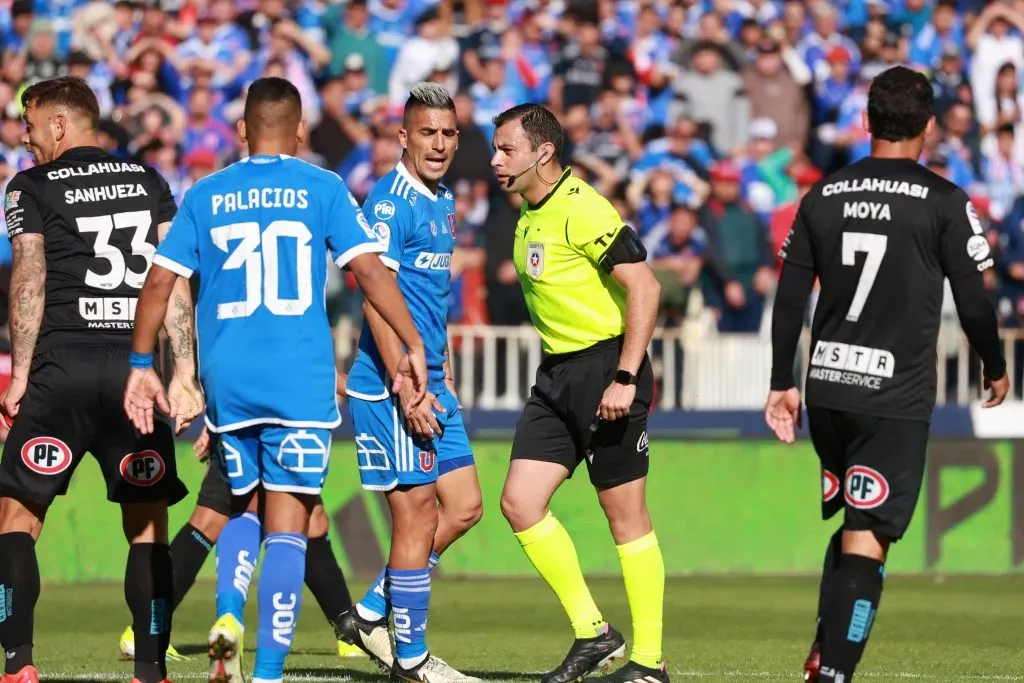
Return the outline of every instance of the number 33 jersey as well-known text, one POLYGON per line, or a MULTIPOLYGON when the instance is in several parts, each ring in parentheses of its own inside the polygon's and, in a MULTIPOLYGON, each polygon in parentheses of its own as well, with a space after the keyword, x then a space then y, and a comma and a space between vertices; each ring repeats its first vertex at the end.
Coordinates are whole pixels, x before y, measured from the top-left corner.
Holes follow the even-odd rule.
POLYGON ((70 149, 55 161, 20 172, 7 184, 4 207, 7 230, 17 253, 20 235, 42 235, 45 247, 46 270, 44 314, 35 351, 39 354, 61 346, 130 346, 137 299, 158 245, 158 225, 172 221, 177 208, 167 183, 152 168, 115 158, 96 146, 70 149))
POLYGON ((328 258, 341 268, 359 254, 384 252, 385 247, 375 237, 359 207, 340 177, 300 160, 282 155, 249 157, 197 182, 186 194, 170 229, 153 262, 186 278, 198 272, 200 283, 196 314, 200 378, 207 400, 207 424, 213 431, 230 431, 257 424, 273 424, 294 427, 329 428, 341 423, 337 405, 333 341, 325 307, 328 258))
POLYGON ((815 185, 802 200, 798 215, 779 255, 789 263, 814 269, 820 281, 820 295, 814 314, 806 391, 807 405, 872 415, 929 421, 936 396, 936 347, 942 311, 944 279, 982 278, 982 272, 993 265, 989 244, 974 208, 963 190, 912 160, 868 158, 846 167, 815 185))

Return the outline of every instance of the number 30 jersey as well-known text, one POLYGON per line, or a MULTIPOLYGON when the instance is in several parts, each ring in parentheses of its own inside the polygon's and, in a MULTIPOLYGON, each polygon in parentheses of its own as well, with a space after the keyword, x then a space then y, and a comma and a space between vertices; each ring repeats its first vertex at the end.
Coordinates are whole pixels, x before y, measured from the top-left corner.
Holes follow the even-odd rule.
POLYGON ((157 248, 159 224, 171 222, 177 209, 167 183, 151 168, 114 157, 97 147, 76 147, 54 161, 17 173, 7 186, 4 205, 7 230, 14 249, 18 250, 18 235, 38 234, 43 236, 46 262, 45 309, 35 351, 36 355, 61 346, 130 346, 137 298, 157 248))
POLYGON ((196 314, 200 379, 208 402, 206 421, 212 431, 230 431, 257 424, 274 424, 292 427, 331 428, 340 423, 336 394, 334 350, 325 304, 328 258, 341 268, 359 254, 384 252, 385 247, 375 237, 357 203, 338 175, 285 155, 249 157, 197 182, 186 194, 170 229, 153 262, 186 278, 197 271, 200 283, 196 314))
POLYGON ((979 289, 983 271, 993 266, 989 245, 973 205, 964 191, 914 161, 868 157, 841 170, 816 184, 803 199, 794 224, 779 254, 791 264, 813 268, 820 281, 820 295, 814 315, 806 391, 806 404, 865 414, 929 421, 936 397, 936 352, 945 277, 957 288, 958 283, 977 277, 979 289))

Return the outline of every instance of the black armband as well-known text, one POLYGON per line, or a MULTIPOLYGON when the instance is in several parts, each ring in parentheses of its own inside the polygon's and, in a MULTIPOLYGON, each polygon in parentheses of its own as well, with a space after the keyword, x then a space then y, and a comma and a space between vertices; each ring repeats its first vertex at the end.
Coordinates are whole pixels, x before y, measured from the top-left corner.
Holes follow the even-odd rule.
POLYGON ((610 274, 615 266, 621 264, 645 262, 648 256, 647 251, 636 232, 629 225, 624 225, 619 231, 614 240, 605 252, 600 261, 600 265, 610 274))

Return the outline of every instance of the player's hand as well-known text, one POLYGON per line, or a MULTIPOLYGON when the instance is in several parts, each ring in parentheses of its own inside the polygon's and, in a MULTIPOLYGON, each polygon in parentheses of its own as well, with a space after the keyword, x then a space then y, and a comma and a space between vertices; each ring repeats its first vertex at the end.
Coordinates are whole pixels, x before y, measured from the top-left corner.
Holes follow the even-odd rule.
POLYGON ((403 356, 398 365, 392 388, 392 393, 400 394, 405 390, 412 390, 410 398, 412 404, 418 404, 423 400, 426 393, 427 379, 427 370, 424 350, 420 348, 410 350, 403 356))
POLYGON ((1005 372, 1002 378, 995 380, 991 380, 986 377, 983 382, 985 390, 992 390, 992 395, 988 400, 983 403, 983 408, 991 408, 1000 405, 1005 399, 1008 393, 1010 386, 1008 375, 1005 372))
POLYGON ((636 394, 636 385, 625 385, 614 381, 606 388, 596 414, 608 422, 623 418, 628 416, 636 394))
POLYGON ((154 430, 154 402, 163 412, 170 413, 170 407, 161 380, 153 368, 144 369, 132 368, 129 374, 128 381, 125 393, 124 406, 127 415, 141 434, 151 434, 154 430))
POLYGON ((0 399, 0 440, 5 442, 13 425, 13 420, 20 409, 20 403, 27 390, 27 378, 17 378, 12 375, 10 382, 0 399))
POLYGON ((167 395, 170 408, 169 415, 176 421, 175 434, 179 435, 190 427, 194 419, 202 413, 205 407, 203 394, 194 376, 190 375, 180 375, 176 373, 170 383, 167 395))
POLYGON ((209 452, 210 438, 208 430, 206 426, 204 426, 199 436, 193 444, 192 449, 195 456, 200 462, 207 462, 209 459, 209 452))
POLYGON ((797 388, 793 387, 784 391, 770 391, 765 410, 766 423, 780 440, 786 443, 792 443, 795 439, 795 429, 799 429, 801 425, 801 395, 797 388))
POLYGON ((444 414, 444 410, 434 394, 428 391, 422 400, 416 403, 411 391, 408 390, 399 395, 401 405, 409 429, 420 438, 427 441, 432 440, 435 436, 439 436, 443 433, 434 411, 444 414))

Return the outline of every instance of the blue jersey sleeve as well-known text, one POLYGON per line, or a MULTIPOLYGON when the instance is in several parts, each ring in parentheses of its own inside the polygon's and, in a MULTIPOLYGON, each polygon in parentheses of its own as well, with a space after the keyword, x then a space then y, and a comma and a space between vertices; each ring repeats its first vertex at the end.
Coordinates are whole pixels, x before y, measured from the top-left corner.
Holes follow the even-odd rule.
POLYGON ((412 210, 407 201, 396 195, 371 193, 365 204, 365 213, 374 220, 373 233, 382 235, 386 250, 380 257, 383 263, 394 272, 399 271, 407 236, 412 232, 414 225, 412 210))
POLYGON ((191 192, 187 192, 181 207, 175 215, 168 233, 160 244, 154 257, 153 263, 188 279, 199 266, 199 249, 198 228, 195 221, 191 198, 195 195, 191 192))
POLYGON ((328 206, 328 212, 325 218, 327 229, 327 244, 338 267, 343 269, 353 258, 366 253, 380 253, 386 250, 386 235, 377 234, 369 224, 358 203, 340 178, 339 178, 328 206))

